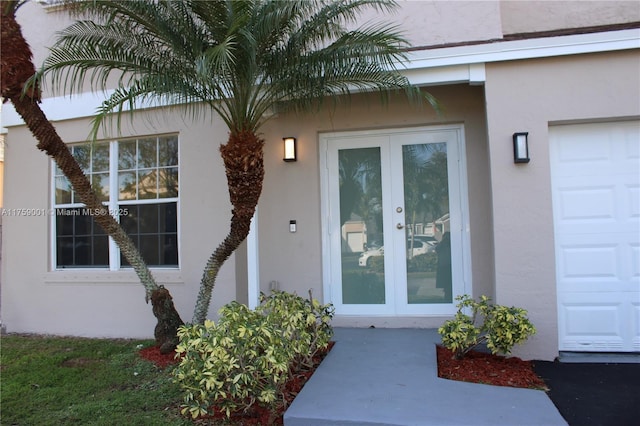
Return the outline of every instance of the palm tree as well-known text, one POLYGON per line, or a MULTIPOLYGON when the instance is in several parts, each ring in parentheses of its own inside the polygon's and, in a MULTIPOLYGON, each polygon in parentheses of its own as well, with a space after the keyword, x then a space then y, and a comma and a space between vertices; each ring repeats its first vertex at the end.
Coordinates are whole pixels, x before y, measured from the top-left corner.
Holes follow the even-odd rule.
POLYGON ((114 240, 127 260, 134 269, 146 291, 146 300, 151 299, 154 313, 158 321, 155 331, 156 342, 161 346, 161 350, 165 353, 172 351, 177 343, 176 330, 182 323, 167 289, 157 284, 135 245, 119 224, 100 201, 91 184, 67 146, 62 140, 39 106, 41 95, 40 87, 36 84, 27 85, 28 80, 35 74, 35 68, 32 62, 32 54, 14 14, 25 1, 2 1, 1 20, 1 48, 2 54, 0 62, 1 86, 1 95, 4 100, 10 100, 38 142, 37 147, 51 157, 70 182, 74 190, 90 212, 97 212, 93 218, 114 240))
POLYGON ((226 143, 220 146, 233 207, 229 233, 207 260, 193 316, 193 323, 202 323, 206 317, 216 277, 220 268, 247 236, 262 188, 264 174, 263 145, 259 130, 272 111, 288 107, 303 111, 319 106, 325 98, 349 94, 355 91, 377 91, 384 96, 390 89, 404 88, 413 97, 423 96, 394 68, 404 57, 406 42, 392 26, 375 24, 350 31, 362 10, 370 6, 381 12, 389 12, 396 6, 392 0, 302 0, 280 1, 254 0, 226 0, 208 1, 188 0, 102 1, 80 1, 75 9, 88 20, 79 21, 63 31, 43 67, 42 74, 51 77, 54 86, 79 91, 88 80, 95 89, 102 89, 108 77, 119 77, 120 85, 103 104, 94 123, 96 131, 105 118, 114 113, 118 117, 125 107, 140 105, 140 101, 156 100, 171 104, 183 104, 191 113, 210 108, 228 125, 229 134, 226 143))

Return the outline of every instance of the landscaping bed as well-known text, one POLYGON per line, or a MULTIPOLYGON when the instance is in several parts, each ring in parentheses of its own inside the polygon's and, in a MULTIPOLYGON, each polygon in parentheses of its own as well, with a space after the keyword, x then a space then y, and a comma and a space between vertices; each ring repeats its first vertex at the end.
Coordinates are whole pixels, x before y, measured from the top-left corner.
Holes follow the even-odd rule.
MULTIPOLYGON (((285 410, 290 405, 335 343, 330 341, 328 348, 317 353, 313 360, 313 366, 309 368, 302 367, 298 368, 296 372, 287 382, 284 396, 286 403, 282 404, 275 413, 264 407, 255 404, 246 412, 241 411, 232 413, 231 417, 227 420, 224 412, 215 409, 212 415, 199 417, 193 424, 210 424, 212 420, 216 420, 222 423, 227 422, 233 425, 282 425, 285 410)), ((142 358, 152 362, 160 368, 165 368, 170 365, 177 364, 180 359, 175 357, 175 353, 161 354, 158 345, 140 349, 139 353, 142 358)))
POLYGON ((491 385, 548 390, 544 382, 535 372, 531 361, 525 361, 517 357, 507 357, 474 350, 470 351, 461 359, 456 359, 452 351, 438 344, 437 348, 438 368, 438 376, 446 379, 491 385))

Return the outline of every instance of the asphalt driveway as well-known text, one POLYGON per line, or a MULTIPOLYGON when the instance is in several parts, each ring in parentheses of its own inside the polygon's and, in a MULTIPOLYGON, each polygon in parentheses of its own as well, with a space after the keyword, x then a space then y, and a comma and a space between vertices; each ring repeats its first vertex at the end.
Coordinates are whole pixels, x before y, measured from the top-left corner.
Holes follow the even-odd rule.
POLYGON ((560 413, 570 426, 633 426, 640 425, 640 364, 636 363, 569 363, 534 361, 534 368, 537 374, 544 379, 550 389, 548 395, 560 413))

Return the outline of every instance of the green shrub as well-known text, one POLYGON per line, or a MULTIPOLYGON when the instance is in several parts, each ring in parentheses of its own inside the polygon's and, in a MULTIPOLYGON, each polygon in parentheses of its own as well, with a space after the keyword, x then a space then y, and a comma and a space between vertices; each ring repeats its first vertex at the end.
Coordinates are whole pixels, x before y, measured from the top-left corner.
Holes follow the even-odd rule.
POLYGON ((378 273, 384 273, 384 256, 373 256, 368 259, 368 261, 367 265, 370 271, 378 273))
POLYGON ((184 392, 183 414, 189 412, 194 419, 207 413, 211 404, 229 415, 235 411, 249 409, 253 404, 258 403, 273 410, 283 403, 283 387, 298 366, 310 363, 313 356, 316 352, 327 347, 333 332, 330 323, 333 313, 332 305, 322 305, 315 299, 308 300, 283 292, 277 292, 267 297, 261 296, 261 305, 254 311, 236 301, 226 305, 220 310, 219 322, 206 321, 204 325, 184 325, 178 331, 180 342, 176 351, 184 357, 173 373, 184 392))
POLYGON ((436 271, 438 258, 437 253, 433 252, 429 252, 427 253, 418 255, 408 260, 408 272, 432 272, 436 271))
POLYGON ((350 303, 359 304, 363 303, 370 304, 376 304, 385 303, 385 289, 384 276, 380 274, 366 271, 364 272, 359 271, 357 272, 344 272, 342 275, 342 291, 343 303, 350 303))
POLYGON ((514 345, 522 342, 535 333, 536 329, 527 317, 527 310, 520 308, 489 304, 490 300, 487 296, 481 296, 480 301, 475 301, 468 295, 463 295, 456 297, 458 310, 454 318, 445 322, 438 330, 444 346, 453 351, 458 359, 462 358, 471 350, 478 345, 486 342, 488 349, 494 354, 500 353, 510 354, 514 345), (471 316, 464 313, 464 309, 471 310, 471 316))

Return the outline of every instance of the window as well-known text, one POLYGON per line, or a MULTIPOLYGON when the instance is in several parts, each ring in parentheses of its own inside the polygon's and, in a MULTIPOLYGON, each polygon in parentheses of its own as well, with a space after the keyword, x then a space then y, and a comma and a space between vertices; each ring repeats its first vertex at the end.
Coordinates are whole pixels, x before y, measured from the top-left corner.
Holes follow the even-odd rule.
MULTIPOLYGON (((178 139, 176 135, 171 135, 70 146, 72 153, 90 180, 98 196, 114 215, 137 246, 148 265, 154 267, 178 267, 177 218, 178 188, 178 139)), ((129 266, 117 247, 94 221, 72 189, 69 182, 56 166, 54 174, 55 241, 55 268, 108 268, 113 270, 129 266)))

